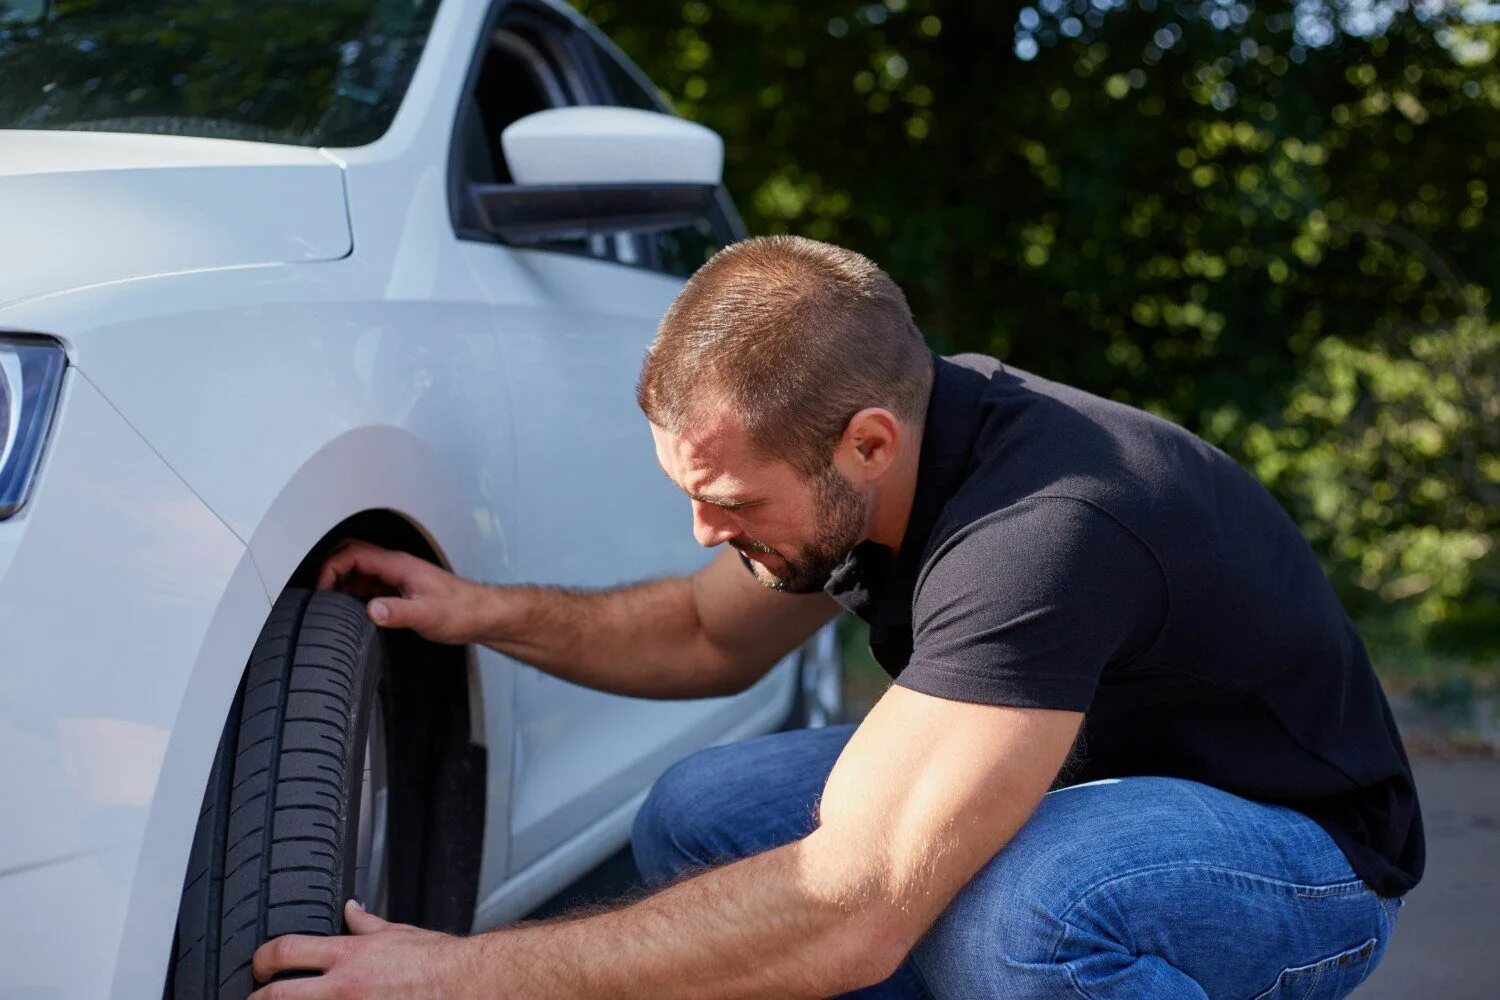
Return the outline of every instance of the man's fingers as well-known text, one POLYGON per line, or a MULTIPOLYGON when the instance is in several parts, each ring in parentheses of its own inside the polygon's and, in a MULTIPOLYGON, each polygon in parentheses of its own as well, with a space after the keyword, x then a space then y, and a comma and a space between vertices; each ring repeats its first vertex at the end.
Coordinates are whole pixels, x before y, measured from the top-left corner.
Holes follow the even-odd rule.
POLYGON ((301 935, 285 935, 266 942, 257 949, 252 958, 252 972, 257 981, 266 982, 278 973, 294 970, 326 972, 336 958, 342 947, 338 938, 301 935))
POLYGON ((353 542, 347 540, 339 544, 325 560, 319 574, 317 582, 317 589, 332 589, 341 577, 347 576, 357 557, 357 550, 367 543, 353 542))
POLYGON ((380 627, 393 629, 408 628, 420 631, 426 622, 427 615, 423 602, 419 599, 391 597, 378 597, 368 602, 367 609, 371 620, 380 627))
POLYGON ((316 583, 316 589, 323 590, 332 589, 341 574, 334 561, 330 559, 324 563, 316 583))
POLYGON ((276 982, 266 986, 250 994, 249 1000, 335 1000, 336 995, 332 986, 320 977, 313 977, 276 982))
POLYGON ((422 561, 407 553, 380 548, 367 543, 355 542, 337 551, 326 560, 319 575, 317 586, 321 589, 330 589, 341 579, 353 573, 374 577, 398 588, 402 586, 408 577, 413 565, 422 561))
POLYGON ((317 580, 317 589, 330 589, 336 585, 340 577, 346 576, 355 559, 355 550, 370 547, 368 542, 346 538, 339 541, 325 558, 317 580))
POLYGON ((344 909, 345 923, 352 934, 359 935, 372 933, 385 929, 391 926, 387 921, 366 911, 359 903, 352 899, 346 902, 344 909))

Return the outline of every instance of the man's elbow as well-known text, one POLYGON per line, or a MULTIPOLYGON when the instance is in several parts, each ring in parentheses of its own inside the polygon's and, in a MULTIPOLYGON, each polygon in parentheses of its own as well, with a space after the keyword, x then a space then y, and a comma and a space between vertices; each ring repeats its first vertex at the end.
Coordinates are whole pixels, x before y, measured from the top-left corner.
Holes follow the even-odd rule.
POLYGON ((726 649, 710 642, 702 658, 710 667, 704 674, 705 682, 700 696, 716 697, 737 695, 748 689, 766 675, 777 663, 777 659, 726 649))
POLYGON ((870 987, 883 982, 893 975, 920 938, 920 933, 914 933, 907 918, 893 907, 875 906, 848 920, 838 940, 832 943, 832 960, 828 967, 837 981, 832 992, 837 995, 870 987))
POLYGON ((714 675, 714 690, 711 696, 733 696, 744 692, 766 675, 774 664, 753 663, 731 658, 721 665, 714 675))
POLYGON ((867 843, 835 836, 823 828, 800 843, 811 882, 820 885, 827 912, 826 932, 817 950, 822 957, 822 972, 832 979, 830 993, 837 995, 879 984, 893 975, 927 929, 910 905, 903 905, 906 895, 883 865, 870 865, 871 860, 879 856, 867 843))

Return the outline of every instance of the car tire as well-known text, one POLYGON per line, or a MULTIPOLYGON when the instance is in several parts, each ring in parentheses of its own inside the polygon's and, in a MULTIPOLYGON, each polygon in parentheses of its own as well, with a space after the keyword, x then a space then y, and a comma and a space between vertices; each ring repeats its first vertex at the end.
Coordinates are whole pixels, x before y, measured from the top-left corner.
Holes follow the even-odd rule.
POLYGON ((362 832, 368 859, 370 822, 386 814, 370 805, 366 781, 388 752, 383 738, 376 749, 370 732, 383 729, 380 707, 386 659, 382 638, 357 599, 327 591, 287 590, 277 602, 255 646, 216 756, 197 826, 185 880, 166 995, 173 1000, 243 1000, 254 988, 250 958, 262 942, 283 934, 333 935, 342 932, 342 906, 354 893, 362 832), (361 829, 362 792, 370 817, 361 829))

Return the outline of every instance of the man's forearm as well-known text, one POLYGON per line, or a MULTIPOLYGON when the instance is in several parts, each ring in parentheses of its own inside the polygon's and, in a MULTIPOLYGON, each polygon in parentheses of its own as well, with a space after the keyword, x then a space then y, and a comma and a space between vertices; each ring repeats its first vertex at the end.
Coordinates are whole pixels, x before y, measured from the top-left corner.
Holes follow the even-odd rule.
POLYGON ((592 997, 704 1000, 824 997, 878 982, 901 956, 881 953, 897 948, 881 924, 887 913, 874 892, 865 890, 803 841, 700 874, 626 908, 587 917, 509 928, 469 939, 463 997, 475 1000, 491 997, 565 998, 592 997))
POLYGON ((650 698, 692 698, 734 693, 755 679, 754 670, 736 661, 710 641, 697 617, 690 578, 669 578, 603 590, 588 591, 535 586, 489 586, 482 593, 473 640, 569 681, 611 693, 650 698))

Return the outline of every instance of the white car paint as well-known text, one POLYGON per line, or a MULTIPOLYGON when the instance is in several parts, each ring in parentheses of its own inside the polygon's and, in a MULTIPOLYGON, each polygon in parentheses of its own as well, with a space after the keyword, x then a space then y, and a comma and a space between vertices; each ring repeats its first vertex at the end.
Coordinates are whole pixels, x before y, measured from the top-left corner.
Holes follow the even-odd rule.
POLYGON ((154 973, 158 995, 177 905, 170 882, 180 883, 206 772, 203 741, 221 724, 238 679, 224 658, 250 648, 270 605, 244 546, 76 369, 68 373, 42 477, 23 512, 0 524, 0 658, 6 681, 0 700, 0 753, 5 819, 0 828, 0 996, 76 997, 149 995, 139 976, 154 973))
POLYGON ((584 182, 642 183, 662 180, 719 185, 723 166, 723 140, 707 127, 637 109, 567 107, 538 112, 513 124, 502 134, 502 146, 514 180, 522 184, 562 184, 584 182))
POLYGON ((350 253, 351 241, 338 164, 319 150, 256 143, 164 136, 69 132, 37 132, 0 138, 0 219, 5 219, 5 268, 0 269, 0 304, 81 286, 182 271, 242 265, 337 259, 350 253))
MULTIPOLYGON (((487 2, 452 0, 442 6, 400 111, 382 138, 358 149, 316 150, 219 140, 80 133, 0 132, 0 330, 49 334, 66 346, 70 367, 38 479, 26 507, 0 524, 0 786, 0 998, 159 998, 188 849, 219 732, 249 651, 273 600, 304 556, 331 527, 360 510, 391 509, 417 525, 455 572, 480 579, 598 585, 693 570, 707 555, 691 541, 688 506, 660 473, 631 392, 644 345, 680 281, 602 260, 457 238, 447 204, 449 134, 487 2)), ((583 691, 481 648, 471 660, 490 775, 477 927, 516 917, 619 846, 648 783, 673 760, 703 745, 771 729, 787 712, 795 683, 789 662, 736 698, 659 704, 583 691)))

